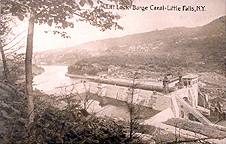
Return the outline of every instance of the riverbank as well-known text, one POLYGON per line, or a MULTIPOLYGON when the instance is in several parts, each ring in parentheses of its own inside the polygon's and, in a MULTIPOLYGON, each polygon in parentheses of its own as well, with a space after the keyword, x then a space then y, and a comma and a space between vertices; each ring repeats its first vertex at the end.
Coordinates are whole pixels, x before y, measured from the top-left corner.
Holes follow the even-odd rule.
POLYGON ((32 70, 34 76, 40 75, 41 74, 45 72, 45 69, 43 67, 35 65, 33 65, 32 70))

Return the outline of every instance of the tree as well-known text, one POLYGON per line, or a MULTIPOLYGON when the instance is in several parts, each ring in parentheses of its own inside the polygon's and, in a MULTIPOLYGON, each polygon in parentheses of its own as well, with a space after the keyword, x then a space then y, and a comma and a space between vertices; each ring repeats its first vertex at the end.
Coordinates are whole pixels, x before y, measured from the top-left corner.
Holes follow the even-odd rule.
MULTIPOLYGON (((3 76, 2 80, 7 79, 8 79, 8 70, 6 62, 6 59, 2 44, 2 40, 0 40, 0 49, 2 57, 3 65, 3 70, 4 68, 3 72, 3 76)), ((0 21, 0 23, 1 23, 1 22, 0 21)))
MULTIPOLYGON (((2 3, 2 13, 5 14, 11 13, 14 16, 18 17, 19 20, 23 21, 25 17, 29 18, 26 53, 25 63, 26 79, 26 95, 28 99, 28 103, 29 123, 33 122, 34 118, 34 107, 32 91, 33 91, 32 84, 32 78, 33 80, 32 71, 32 63, 33 43, 34 27, 35 23, 38 24, 48 24, 50 27, 54 25, 57 30, 51 31, 55 34, 59 34, 63 37, 66 38, 70 37, 64 32, 60 32, 60 29, 64 29, 69 27, 72 28, 74 27, 74 24, 68 20, 76 16, 78 17, 80 21, 84 21, 94 26, 99 27, 103 31, 114 28, 117 29, 122 29, 122 27, 118 25, 116 21, 121 17, 116 14, 116 15, 109 11, 104 11, 104 6, 100 5, 100 1, 98 0, 96 7, 92 0, 78 0, 80 1, 72 0, 57 0, 55 1, 49 0, 4 0, 0 3, 2 3), (89 5, 89 9, 82 9, 80 8, 86 5, 89 5)), ((120 5, 127 5, 131 6, 133 0, 108 0, 119 4, 120 5)))
POLYGON ((134 132, 134 129, 137 124, 137 120, 139 119, 139 114, 141 105, 136 104, 134 101, 134 95, 136 94, 135 90, 137 87, 138 83, 136 83, 136 79, 139 77, 137 77, 138 73, 136 72, 133 76, 132 82, 132 86, 127 90, 129 90, 128 95, 128 101, 127 99, 128 104, 129 116, 130 116, 129 123, 129 129, 130 133, 129 136, 131 140, 132 140, 134 132))
POLYGON ((1 31, 0 36, 1 36, 0 43, 0 49, 2 58, 3 68, 3 76, 1 79, 1 80, 5 80, 12 83, 16 80, 15 79, 18 75, 11 74, 15 72, 12 68, 16 66, 17 65, 11 62, 13 59, 14 63, 16 61, 21 61, 21 59, 18 59, 20 56, 14 53, 16 52, 22 48, 24 47, 24 41, 23 41, 25 37, 21 37, 22 35, 25 31, 20 32, 19 34, 15 35, 14 28, 15 28, 17 24, 16 25, 15 19, 12 18, 11 15, 2 15, 1 13, 0 21, 1 25, 0 26, 1 31), (14 58, 12 59, 10 59, 9 56, 14 58), (17 59, 14 59, 15 58, 17 59))
POLYGON ((7 65, 6 58, 3 47, 4 47, 3 44, 5 41, 5 39, 3 39, 5 35, 7 35, 9 33, 10 29, 9 23, 11 20, 8 16, 4 15, 2 16, 0 13, 0 24, 1 22, 0 29, 1 33, 0 34, 1 37, 0 42, 0 49, 2 58, 3 66, 3 76, 2 80, 7 80, 8 78, 8 69, 7 65))

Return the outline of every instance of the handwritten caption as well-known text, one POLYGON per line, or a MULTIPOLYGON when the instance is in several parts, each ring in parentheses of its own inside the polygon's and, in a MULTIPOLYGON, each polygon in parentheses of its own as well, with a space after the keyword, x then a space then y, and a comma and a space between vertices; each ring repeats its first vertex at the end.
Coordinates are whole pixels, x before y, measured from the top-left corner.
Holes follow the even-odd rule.
POLYGON ((110 9, 123 10, 134 10, 149 11, 147 10, 156 11, 170 11, 187 12, 202 12, 206 11, 206 7, 203 5, 192 6, 190 5, 184 5, 180 6, 176 5, 155 5, 143 6, 131 5, 133 6, 123 5, 113 5, 109 4, 101 3, 101 6, 106 9, 110 9))

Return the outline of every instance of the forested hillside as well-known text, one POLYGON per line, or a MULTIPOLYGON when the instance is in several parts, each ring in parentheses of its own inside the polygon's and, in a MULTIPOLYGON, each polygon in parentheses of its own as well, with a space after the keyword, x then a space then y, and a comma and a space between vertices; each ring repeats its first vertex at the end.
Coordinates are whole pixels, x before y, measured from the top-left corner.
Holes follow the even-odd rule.
POLYGON ((36 55, 36 60, 38 64, 53 64, 70 65, 69 70, 70 73, 79 74, 85 74, 97 75, 101 73, 109 71, 112 67, 132 69, 138 69, 142 71, 155 72, 159 72, 164 74, 173 73, 180 71, 183 73, 194 72, 192 73, 203 72, 216 72, 217 74, 224 75, 225 71, 224 66, 224 58, 226 50, 225 45, 225 16, 200 27, 190 28, 181 27, 171 28, 144 33, 130 35, 118 38, 113 38, 95 41, 86 43, 73 47, 51 51, 41 52, 36 55))

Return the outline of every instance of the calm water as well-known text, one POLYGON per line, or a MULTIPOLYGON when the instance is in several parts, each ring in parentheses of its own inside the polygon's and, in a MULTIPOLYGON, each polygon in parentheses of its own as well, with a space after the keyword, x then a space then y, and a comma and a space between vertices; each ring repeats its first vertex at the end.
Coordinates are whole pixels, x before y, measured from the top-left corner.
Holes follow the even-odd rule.
POLYGON ((40 75, 39 75, 34 78, 34 82, 35 86, 33 86, 41 90, 42 90, 47 93, 54 93, 54 90, 59 86, 68 85, 73 83, 73 80, 75 83, 75 80, 73 79, 68 78, 70 77, 65 77, 65 73, 67 72, 67 66, 42 66, 45 70, 45 72, 40 75))
MULTIPOLYGON (((70 85, 74 83, 77 83, 81 81, 80 79, 72 79, 68 77, 65 77, 65 73, 67 72, 67 66, 42 66, 45 70, 45 72, 40 75, 36 76, 34 79, 34 87, 48 94, 60 94, 60 89, 56 87, 58 87, 68 85, 70 85)), ((126 107, 120 106, 107 105, 103 107, 100 106, 98 101, 94 101, 87 111, 92 112, 94 112, 98 114, 96 115, 103 116, 105 115, 114 118, 118 118, 126 120, 128 120, 129 116, 129 115, 128 111, 126 107)))

